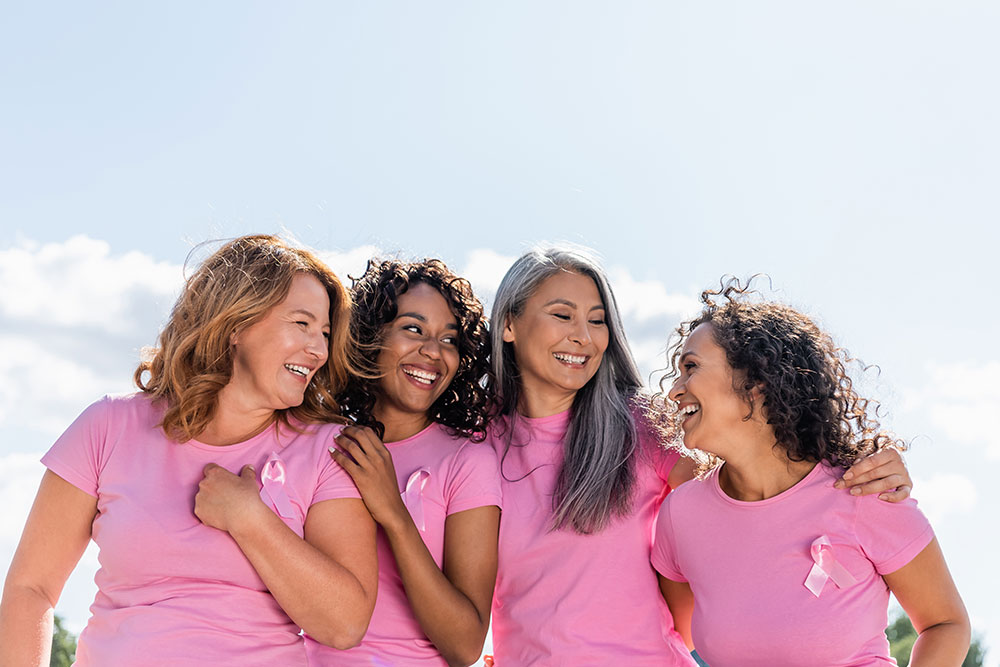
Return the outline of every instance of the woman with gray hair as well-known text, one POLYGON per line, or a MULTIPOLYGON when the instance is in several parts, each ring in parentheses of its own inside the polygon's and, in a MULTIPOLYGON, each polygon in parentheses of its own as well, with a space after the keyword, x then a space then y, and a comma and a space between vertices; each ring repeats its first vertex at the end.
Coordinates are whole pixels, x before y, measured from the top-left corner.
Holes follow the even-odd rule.
MULTIPOLYGON (((649 563, 653 522, 659 505, 672 488, 693 477, 692 463, 660 445, 640 416, 642 382, 624 334, 620 312, 602 267, 586 249, 566 245, 529 251, 515 262, 499 286, 491 317, 496 418, 489 438, 499 455, 504 504, 500 533, 498 575, 493 607, 494 661, 499 667, 562 664, 693 665, 693 661, 658 590, 657 577, 649 563)), ((898 455, 885 454, 854 469, 853 485, 888 475, 863 490, 870 492, 901 486, 892 499, 906 497, 910 482, 898 455)))

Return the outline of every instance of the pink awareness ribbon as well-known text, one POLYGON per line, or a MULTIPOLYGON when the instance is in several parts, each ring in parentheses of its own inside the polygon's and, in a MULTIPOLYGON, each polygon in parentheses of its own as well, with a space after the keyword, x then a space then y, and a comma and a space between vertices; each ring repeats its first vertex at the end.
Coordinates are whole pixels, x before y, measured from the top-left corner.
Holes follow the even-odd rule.
POLYGON ((272 452, 261 473, 261 481, 262 485, 261 496, 272 505, 278 515, 286 519, 294 519, 297 515, 284 488, 286 480, 286 473, 284 463, 276 452, 272 452))
POLYGON ((857 579, 835 559, 832 546, 827 536, 821 535, 812 542, 810 550, 814 563, 804 583, 805 587, 815 596, 819 597, 827 580, 831 578, 839 588, 846 588, 855 584, 857 579))
POLYGON ((405 489, 402 493, 404 505, 406 506, 418 530, 425 531, 425 522, 423 506, 423 491, 430 476, 429 470, 423 469, 419 469, 410 475, 406 484, 405 489))

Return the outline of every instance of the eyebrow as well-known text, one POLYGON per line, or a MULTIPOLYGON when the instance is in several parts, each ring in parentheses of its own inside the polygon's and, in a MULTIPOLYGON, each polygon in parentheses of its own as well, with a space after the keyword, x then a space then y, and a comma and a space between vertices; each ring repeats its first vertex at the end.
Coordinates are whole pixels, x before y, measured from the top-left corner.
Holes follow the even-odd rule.
MULTIPOLYGON (((306 309, 301 308, 290 311, 290 315, 300 315, 314 321, 318 319, 312 312, 306 309)), ((322 326, 329 326, 329 324, 327 323, 322 326)))
POLYGON ((697 353, 690 351, 688 351, 681 355, 680 359, 679 357, 679 362, 683 362, 686 358, 691 356, 698 357, 697 353))
MULTIPOLYGON (((419 313, 415 312, 405 312, 397 315, 397 319, 405 317, 408 317, 422 322, 426 322, 427 320, 425 316, 419 313)), ((458 325, 453 323, 448 323, 445 328, 458 330, 459 329, 458 325)))
MULTIPOLYGON (((572 308, 577 309, 577 304, 573 302, 566 299, 560 298, 555 298, 546 303, 545 303, 543 307, 547 307, 551 305, 558 304, 565 305, 572 308)), ((597 310, 606 310, 606 307, 602 304, 598 304, 590 308, 590 311, 597 310)))

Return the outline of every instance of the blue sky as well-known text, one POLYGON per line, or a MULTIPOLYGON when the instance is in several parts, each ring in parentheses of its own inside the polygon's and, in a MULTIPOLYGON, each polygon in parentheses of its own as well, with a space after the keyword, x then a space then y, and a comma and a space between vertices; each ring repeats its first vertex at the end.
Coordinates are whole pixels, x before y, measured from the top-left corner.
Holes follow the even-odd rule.
MULTIPOLYGON (((0 33, 0 368, 0 496, 12 510, 0 522, 0 567, 6 568, 39 475, 37 457, 83 406, 104 392, 125 390, 139 346, 151 344, 178 287, 186 254, 201 241, 257 231, 285 231, 326 254, 341 273, 359 272, 372 251, 442 258, 469 275, 486 299, 510 260, 533 242, 566 239, 601 251, 625 307, 630 338, 644 370, 659 367, 668 333, 699 291, 726 274, 768 273, 779 297, 816 316, 851 352, 882 369, 864 384, 888 409, 887 423, 914 443, 908 459, 922 505, 931 516, 974 621, 1000 657, 1000 584, 989 568, 999 552, 991 484, 1000 470, 1000 441, 991 418, 1000 410, 1000 324, 987 276, 1000 242, 996 185, 1000 180, 1000 96, 994 81, 1000 6, 986 2, 764 2, 335 3, 175 3, 168 6, 54 3, 8 8, 0 33)), ((85 622, 90 568, 68 586, 61 611, 78 625, 85 622)))

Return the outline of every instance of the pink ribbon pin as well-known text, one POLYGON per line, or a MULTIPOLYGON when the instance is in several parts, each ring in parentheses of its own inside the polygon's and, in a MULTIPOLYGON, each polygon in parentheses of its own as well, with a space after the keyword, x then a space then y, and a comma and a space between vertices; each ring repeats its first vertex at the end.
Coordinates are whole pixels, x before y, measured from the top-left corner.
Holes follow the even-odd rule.
POLYGON ((423 469, 419 469, 410 475, 406 484, 405 489, 402 493, 404 505, 406 506, 417 528, 421 531, 425 531, 425 521, 423 507, 423 491, 430 476, 429 470, 423 469))
POLYGON ((261 494, 264 499, 269 502, 279 516, 288 519, 294 519, 297 515, 284 489, 286 474, 284 464, 277 453, 272 452, 261 473, 262 490, 261 494))
POLYGON ((846 568, 836 561, 831 544, 827 536, 823 535, 813 541, 810 548, 811 555, 814 563, 804 583, 805 587, 812 592, 814 596, 819 597, 827 580, 831 578, 839 588, 846 588, 855 584, 856 580, 846 568))

